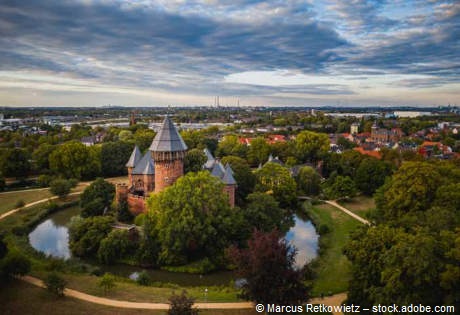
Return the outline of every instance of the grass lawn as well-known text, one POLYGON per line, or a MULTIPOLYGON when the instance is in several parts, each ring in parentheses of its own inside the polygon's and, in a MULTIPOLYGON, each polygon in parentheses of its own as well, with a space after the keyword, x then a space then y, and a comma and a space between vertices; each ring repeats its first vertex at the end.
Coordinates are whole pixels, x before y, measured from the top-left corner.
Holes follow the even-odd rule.
POLYGON ((375 207, 375 203, 373 198, 368 196, 361 195, 347 201, 341 201, 338 203, 351 211, 356 214, 366 219, 369 212, 369 210, 376 208, 375 207))
MULTIPOLYGON (((126 309, 110 307, 86 302, 76 299, 67 297, 63 298, 56 298, 48 293, 45 289, 39 288, 18 280, 15 280, 5 286, 0 288, 0 313, 5 315, 9 314, 34 315, 44 314, 49 315, 100 314, 109 315, 116 314, 120 315, 137 314, 150 314, 155 315, 166 314, 166 311, 126 309)), ((251 315, 258 314, 253 310, 203 310, 199 314, 206 315, 251 315)))
POLYGON ((48 189, 43 190, 23 191, 19 191, 8 193, 4 193, 0 194, 0 214, 4 213, 15 208, 18 201, 22 200, 26 203, 32 202, 51 197, 53 196, 48 189))
POLYGON ((313 263, 313 267, 317 274, 317 277, 314 282, 312 294, 314 296, 334 294, 346 291, 350 277, 350 263, 347 258, 343 255, 342 250, 348 239, 349 233, 362 224, 346 214, 335 208, 327 204, 315 205, 307 210, 309 216, 317 226, 325 224, 330 228, 330 232, 325 234, 320 237, 320 257, 313 263))

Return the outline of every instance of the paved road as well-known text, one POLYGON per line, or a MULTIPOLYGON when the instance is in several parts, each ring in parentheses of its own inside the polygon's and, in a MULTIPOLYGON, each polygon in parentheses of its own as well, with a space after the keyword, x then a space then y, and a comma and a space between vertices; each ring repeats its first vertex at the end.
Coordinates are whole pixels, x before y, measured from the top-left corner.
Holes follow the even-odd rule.
MULTIPOLYGON (((163 310, 169 309, 169 304, 163 303, 133 302, 110 299, 87 294, 82 292, 70 289, 65 289, 64 293, 67 296, 93 303, 109 306, 123 308, 140 309, 163 310)), ((255 305, 251 302, 234 302, 232 303, 195 303, 194 306, 200 309, 253 309, 255 305)), ((330 306, 336 306, 341 305, 346 298, 346 293, 343 293, 335 295, 329 297, 312 299, 309 303, 316 304, 322 304, 330 306)), ((22 276, 20 279, 36 286, 44 288, 45 287, 42 280, 36 278, 31 276, 22 276)), ((341 314, 337 312, 333 314, 341 314)))

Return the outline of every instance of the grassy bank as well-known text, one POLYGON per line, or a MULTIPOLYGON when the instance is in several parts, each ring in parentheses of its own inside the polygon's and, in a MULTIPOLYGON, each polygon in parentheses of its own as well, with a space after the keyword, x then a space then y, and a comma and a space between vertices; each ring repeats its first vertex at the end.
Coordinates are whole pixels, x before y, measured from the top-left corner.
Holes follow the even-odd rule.
POLYGON ((17 203, 22 200, 25 204, 44 199, 48 198, 53 196, 52 195, 47 188, 46 190, 20 191, 5 193, 0 194, 0 214, 2 214, 17 207, 17 203))
MULTIPOLYGON (((137 314, 148 314, 155 315, 166 314, 166 311, 126 309, 110 307, 86 302, 76 299, 67 297, 58 299, 51 295, 45 290, 17 280, 10 282, 7 286, 0 287, 0 301, 2 301, 0 308, 2 314, 10 314, 35 315, 39 314, 54 315, 67 314, 65 315, 96 314, 109 315, 116 314, 120 315, 137 314)), ((202 310, 199 314, 206 315, 251 315, 258 314, 253 310, 202 310)))
POLYGON ((309 216, 316 226, 327 225, 330 231, 320 236, 320 253, 319 258, 314 261, 313 268, 317 276, 314 282, 312 294, 315 296, 334 294, 346 291, 350 277, 350 263, 343 254, 342 250, 348 239, 349 233, 362 224, 334 207, 327 204, 317 205, 308 207, 306 202, 304 205, 309 216))
POLYGON ((369 211, 375 208, 375 203, 372 197, 361 195, 362 196, 353 197, 355 198, 345 201, 339 201, 339 204, 356 214, 364 218, 368 218, 369 211))

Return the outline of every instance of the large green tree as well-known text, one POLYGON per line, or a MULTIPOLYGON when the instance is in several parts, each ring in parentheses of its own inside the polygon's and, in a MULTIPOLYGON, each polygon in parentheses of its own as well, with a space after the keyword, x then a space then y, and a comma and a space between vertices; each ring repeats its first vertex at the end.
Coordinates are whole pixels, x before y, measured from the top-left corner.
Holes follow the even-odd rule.
POLYGON ((280 208, 279 203, 275 200, 273 196, 265 193, 257 192, 247 196, 247 205, 243 212, 245 220, 248 223, 251 230, 255 228, 260 231, 267 232, 274 230, 275 228, 279 230, 286 230, 288 224, 286 224, 291 222, 290 215, 287 211, 280 208))
POLYGON ((3 161, 0 162, 2 172, 4 176, 9 177, 23 178, 27 176, 31 168, 31 165, 29 161, 30 157, 29 153, 22 149, 15 148, 7 150, 3 157, 3 161))
POLYGON ((298 159, 303 162, 308 161, 316 161, 320 159, 329 151, 329 147, 330 143, 329 138, 327 134, 313 132, 311 131, 301 131, 296 137, 295 142, 295 146, 298 159))
POLYGON ((244 145, 240 143, 238 137, 235 135, 226 135, 219 143, 216 151, 216 155, 220 157, 231 155, 238 156, 242 158, 246 158, 247 147, 244 145))
POLYGON ((84 219, 77 217, 72 219, 69 229, 69 246, 73 254, 80 257, 92 257, 98 252, 101 241, 112 231, 113 218, 106 216, 97 216, 84 219))
POLYGON ((83 209, 89 204, 97 199, 100 200, 102 205, 108 207, 112 203, 115 193, 115 189, 114 185, 106 181, 102 178, 98 178, 87 187, 83 192, 80 198, 80 205, 83 209))
POLYGON ((87 147, 81 143, 76 141, 70 141, 58 146, 51 154, 49 158, 50 169, 55 173, 63 176, 69 178, 86 179, 93 178, 100 173, 100 156, 97 148, 87 147))
POLYGON ((205 163, 207 159, 205 154, 204 154, 203 150, 197 149, 196 148, 188 151, 184 159, 184 171, 185 173, 192 172, 197 172, 202 170, 205 163))
POLYGON ((361 161, 356 171, 355 177, 355 181, 357 188, 367 195, 372 195, 378 188, 384 184, 386 178, 391 175, 392 169, 390 164, 386 162, 373 158, 366 158, 361 161))
POLYGON ((320 188, 321 181, 321 177, 316 170, 309 166, 305 166, 300 169, 298 174, 296 178, 297 185, 299 190, 302 194, 311 195, 315 195, 319 194, 321 187, 320 188))
POLYGON ((179 179, 171 186, 159 193, 151 195, 148 201, 148 215, 146 220, 150 221, 153 227, 151 236, 157 240, 160 246, 159 260, 161 264, 178 265, 202 258, 207 257, 214 260, 222 256, 223 250, 228 246, 230 241, 238 234, 238 222, 241 222, 237 209, 231 209, 227 197, 223 191, 223 185, 220 180, 213 176, 209 172, 203 171, 196 173, 189 173, 179 179))
POLYGON ((292 177, 288 169, 276 163, 266 163, 261 169, 256 171, 257 184, 256 185, 256 191, 272 193, 275 198, 280 204, 281 207, 286 208, 292 208, 296 206, 297 202, 297 189, 295 180, 292 177))
POLYGON ((251 141, 251 143, 248 149, 247 156, 247 158, 250 164, 256 166, 265 163, 268 159, 271 150, 265 139, 262 137, 257 137, 251 141))
POLYGON ((125 165, 129 158, 133 148, 133 146, 129 143, 119 141, 117 142, 111 142, 103 143, 101 147, 101 172, 103 176, 108 177, 118 176, 126 174, 126 169, 125 165))

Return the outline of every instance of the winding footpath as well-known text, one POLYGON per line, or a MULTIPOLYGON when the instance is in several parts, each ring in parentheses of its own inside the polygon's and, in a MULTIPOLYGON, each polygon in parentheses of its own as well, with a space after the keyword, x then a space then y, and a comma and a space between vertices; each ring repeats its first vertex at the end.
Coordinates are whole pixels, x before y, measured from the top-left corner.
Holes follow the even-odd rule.
MULTIPOLYGON (((92 295, 79 291, 67 288, 64 291, 65 296, 74 298, 88 302, 102 305, 121 308, 136 309, 161 310, 169 310, 169 304, 165 303, 133 302, 110 299, 92 295)), ((230 302, 228 303, 196 303, 193 305, 199 309, 254 309, 255 305, 251 302, 230 302)), ((314 298, 308 302, 312 304, 323 304, 329 306, 340 306, 347 296, 346 293, 340 293, 335 295, 322 298, 314 298)), ((0 215, 0 220, 1 220, 25 208, 29 207, 52 200, 59 198, 57 197, 50 197, 26 204, 23 207, 14 209, 0 215)), ((352 213, 352 212, 333 201, 324 201, 327 203, 343 211, 365 224, 370 224, 368 221, 352 213)), ((30 276, 17 277, 28 283, 41 288, 45 288, 43 281, 37 278, 30 276)), ((71 195, 78 195, 83 192, 79 191, 68 194, 71 195)), ((343 314, 340 312, 333 312, 333 314, 343 314)))

